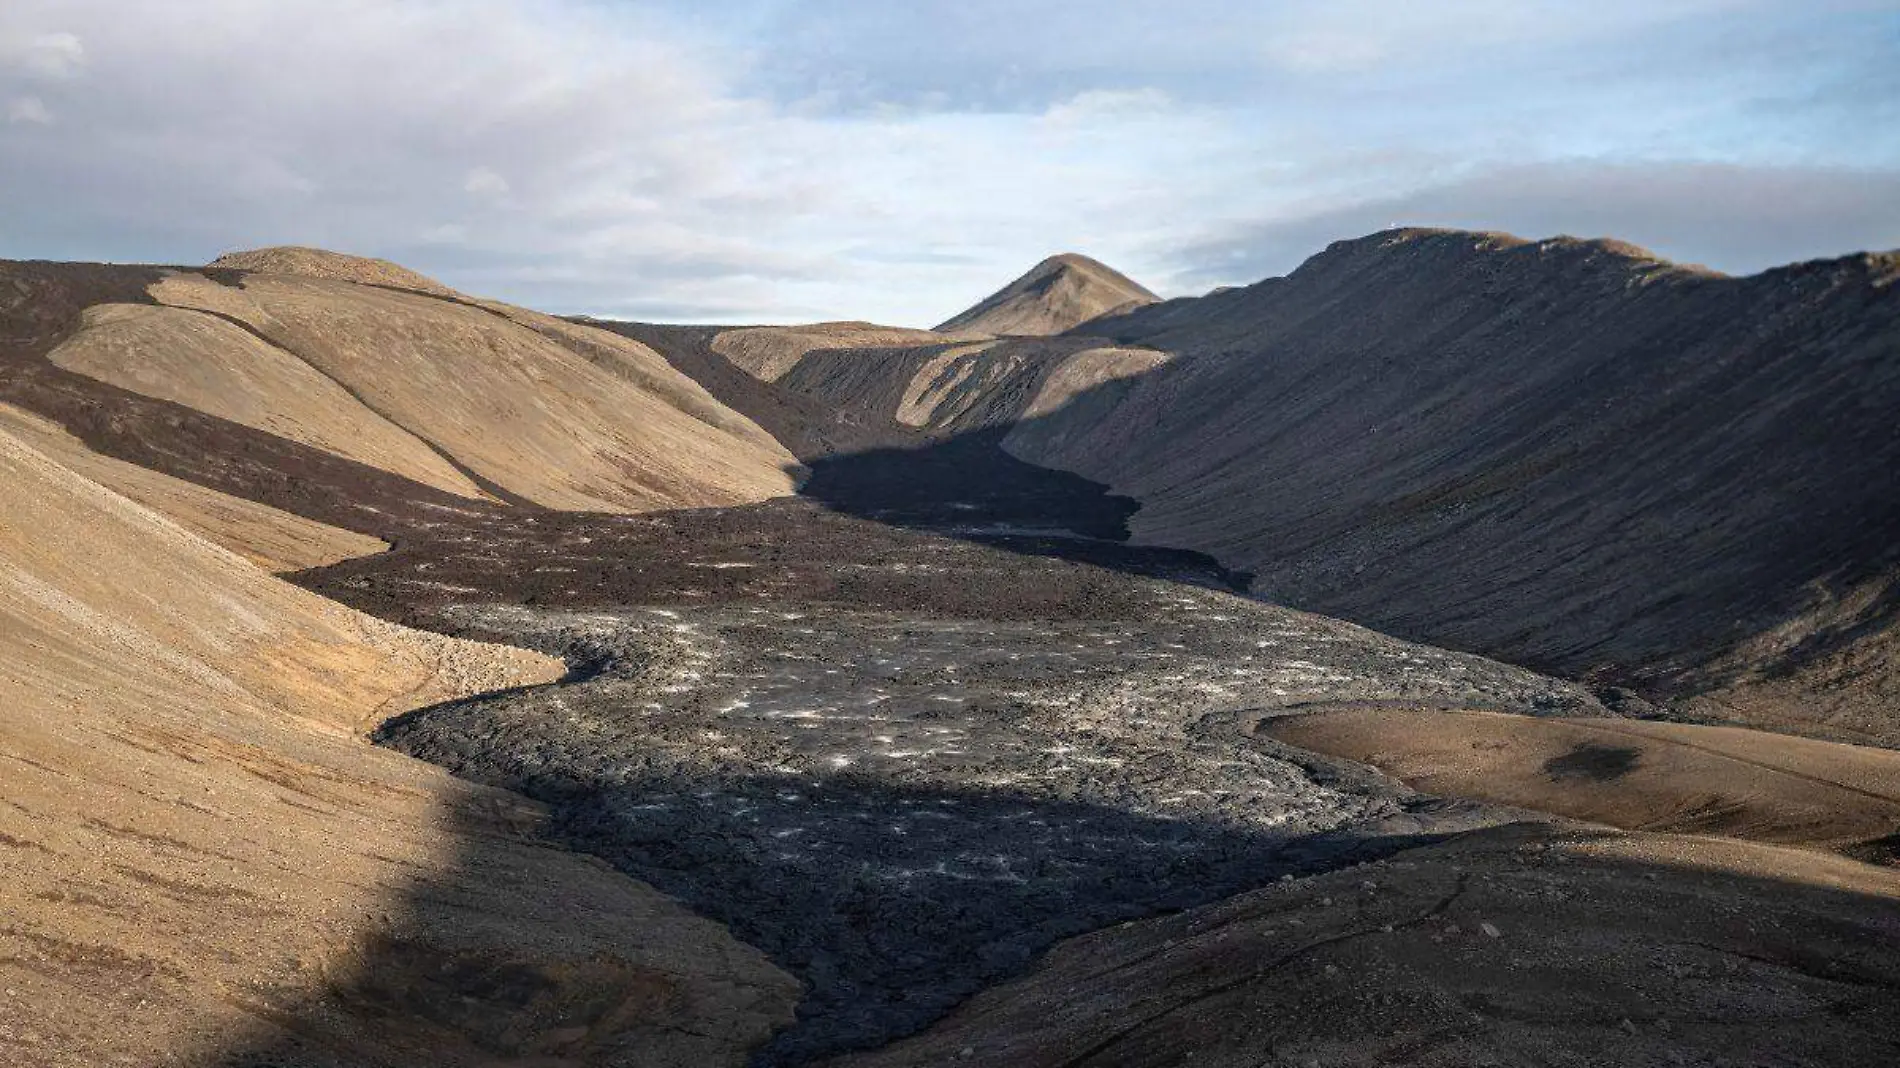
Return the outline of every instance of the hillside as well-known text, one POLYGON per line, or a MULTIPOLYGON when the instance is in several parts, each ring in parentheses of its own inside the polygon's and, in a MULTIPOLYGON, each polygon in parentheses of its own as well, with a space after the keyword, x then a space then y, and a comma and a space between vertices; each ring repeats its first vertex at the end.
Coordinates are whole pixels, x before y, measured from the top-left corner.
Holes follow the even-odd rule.
POLYGON ((807 326, 742 328, 720 331, 711 342, 711 349, 751 376, 767 381, 776 381, 790 371, 807 355, 815 351, 846 351, 933 343, 941 339, 927 331, 885 327, 863 322, 814 323, 807 326))
POLYGON ((869 1053, 826 1062, 827 1068, 889 1068, 968 1063, 1026 1068, 1303 1065, 1469 1066, 1606 1064, 1651 1068, 1691 1064, 1853 1064, 1866 1057, 1891 1059, 1900 1049, 1877 1016, 1900 980, 1889 956, 1864 952, 1900 932, 1900 881, 1890 869, 1768 846, 1527 822, 1463 835, 1372 864, 1240 895, 1216 905, 1107 929, 1064 943, 1026 977, 978 995, 924 1035, 869 1053), (1775 934, 1764 943, 1746 932, 1752 921, 1773 914, 1775 934), (1816 1003, 1830 1006, 1824 1023, 1809 1015, 1816 1003))
POLYGON ((12 263, 0 270, 17 299, 0 313, 8 321, 9 400, 87 439, 89 446, 204 483, 206 463, 225 467, 212 480, 235 493, 363 533, 386 534, 391 510, 364 511, 362 487, 307 482, 313 462, 337 469, 321 482, 360 483, 376 471, 394 478, 389 491, 413 507, 412 485, 477 504, 503 500, 550 508, 629 512, 754 501, 790 491, 794 461, 769 435, 718 402, 649 349, 625 338, 511 307, 408 284, 386 264, 306 250, 228 256, 203 271, 12 263), (228 438, 243 427, 272 439, 256 448, 183 443, 182 435, 228 438), (132 395, 171 407, 163 417, 132 395), (210 420, 181 420, 177 408, 202 414, 210 420), (238 455, 253 472, 227 470, 238 455))
MULTIPOLYGON (((1108 412, 1075 411, 1014 429, 1010 451, 1103 480, 1143 501, 1136 537, 1202 549, 1254 575, 1258 593, 1421 639, 1674 696, 1799 672, 1891 628, 1900 609, 1900 505, 1891 474, 1900 467, 1900 431, 1888 416, 1900 401, 1900 257, 1860 256, 1733 278, 1677 267, 1617 243, 1526 240, 1456 232, 1403 231, 1337 244, 1287 277, 1212 298, 1199 313, 1132 314, 1098 328, 1119 339, 1177 353, 1164 372, 1145 378, 1108 412)), ((1809 678, 1831 701, 1810 708, 1791 694, 1778 722, 1836 737, 1900 742, 1886 666, 1809 678)), ((1708 712, 1760 715, 1728 700, 1708 712)))
POLYGON ((444 297, 457 297, 461 295, 432 278, 383 259, 354 256, 309 247, 277 246, 224 254, 208 265, 206 269, 268 274, 298 275, 409 290, 444 297))
POLYGON ((439 1064, 558 1052, 592 1057, 618 1043, 638 1045, 664 1064, 734 1063, 790 1008, 789 982, 722 932, 641 886, 523 837, 542 817, 532 806, 367 745, 359 732, 402 710, 496 688, 548 681, 563 674, 560 662, 533 654, 400 629, 290 586, 0 433, 0 759, 7 787, 0 811, 0 1043, 9 1062, 58 1068, 113 1063, 202 1063, 403 1064, 425 1047, 439 1064), (514 1007, 454 1008, 511 974, 537 977, 514 1007), (590 1026, 575 1035, 545 1020, 574 1012, 590 1026), (642 1001, 656 983, 680 993, 665 1005, 642 1001))
POLYGON ((1160 299, 1133 280, 1086 256, 1071 253, 1050 257, 999 291, 935 328, 939 333, 1008 336, 1044 336, 1062 333, 1094 318, 1155 302, 1160 299))

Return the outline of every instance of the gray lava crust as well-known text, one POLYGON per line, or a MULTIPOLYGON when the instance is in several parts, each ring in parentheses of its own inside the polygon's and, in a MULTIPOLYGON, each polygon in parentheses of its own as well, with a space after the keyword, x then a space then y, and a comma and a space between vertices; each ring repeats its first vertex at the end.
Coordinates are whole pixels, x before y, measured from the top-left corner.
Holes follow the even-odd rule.
POLYGON ((885 1042, 925 1026, 974 991, 1020 971, 1056 940, 1120 921, 1207 903, 1279 878, 1365 860, 1472 823, 1471 812, 1437 811, 1387 784, 1319 775, 1234 724, 1316 701, 1403 701, 1505 709, 1598 711, 1582 690, 1513 667, 1387 638, 1345 623, 1262 604, 1218 589, 1113 571, 787 505, 758 512, 801 526, 822 551, 793 536, 734 539, 734 510, 679 514, 649 524, 599 519, 652 542, 634 554, 623 539, 601 556, 650 562, 641 584, 564 598, 541 593, 500 604, 502 577, 525 570, 497 565, 444 591, 433 577, 454 564, 419 547, 336 573, 341 591, 411 602, 405 618, 451 633, 500 639, 565 656, 578 667, 564 682, 425 708, 387 725, 378 740, 472 779, 515 789, 552 805, 561 837, 726 924, 809 985, 798 1023, 759 1056, 759 1064, 790 1064, 885 1042), (902 596, 903 582, 940 595, 902 596), (773 548, 747 555, 739 540, 773 548))

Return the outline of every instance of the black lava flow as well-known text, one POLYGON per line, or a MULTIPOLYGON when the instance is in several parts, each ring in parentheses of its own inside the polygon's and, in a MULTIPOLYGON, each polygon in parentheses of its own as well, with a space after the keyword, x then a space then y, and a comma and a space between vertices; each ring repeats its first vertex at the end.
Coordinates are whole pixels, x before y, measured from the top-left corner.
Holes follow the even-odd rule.
POLYGON ((971 993, 1021 971, 1055 941, 1126 919, 1208 903, 1280 877, 1377 856, 1407 842, 1359 830, 1401 810, 1393 797, 1331 789, 1246 738, 1196 733, 1205 711, 1325 696, 1452 699, 1508 708, 1549 700, 1550 680, 1467 656, 1417 647, 1226 594, 1245 580, 1199 555, 1125 544, 1130 503, 1085 480, 1014 461, 989 441, 966 440, 924 449, 878 451, 814 462, 804 501, 636 517, 539 517, 532 523, 490 525, 300 577, 305 584, 391 618, 564 655, 573 668, 562 682, 419 709, 386 725, 377 741, 475 779, 516 790, 551 805, 554 834, 724 924, 807 985, 798 1020, 757 1056, 758 1065, 789 1065, 887 1042, 929 1024, 971 993))

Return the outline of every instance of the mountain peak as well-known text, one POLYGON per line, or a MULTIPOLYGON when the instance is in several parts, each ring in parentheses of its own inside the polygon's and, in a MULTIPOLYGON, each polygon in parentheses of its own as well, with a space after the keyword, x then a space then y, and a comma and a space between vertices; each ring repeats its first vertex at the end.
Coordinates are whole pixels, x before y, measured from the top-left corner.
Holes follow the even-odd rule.
POLYGON ((1044 259, 1025 274, 981 302, 935 328, 941 332, 1042 336, 1061 334, 1085 322, 1111 312, 1156 302, 1159 298, 1149 290, 1097 260, 1078 253, 1061 253, 1044 259))

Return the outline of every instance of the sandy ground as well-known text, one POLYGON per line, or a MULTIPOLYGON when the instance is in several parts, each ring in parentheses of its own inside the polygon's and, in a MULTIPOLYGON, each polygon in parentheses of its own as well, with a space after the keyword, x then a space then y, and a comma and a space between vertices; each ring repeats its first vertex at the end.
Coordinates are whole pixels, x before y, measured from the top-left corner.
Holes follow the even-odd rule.
POLYGON ((1900 843, 1900 753, 1731 728, 1615 719, 1536 719, 1492 713, 1416 708, 1353 708, 1268 719, 1258 726, 1261 733, 1296 746, 1371 764, 1420 790, 1439 795, 1479 798, 1628 829, 1712 835, 1892 857, 1900 843))

